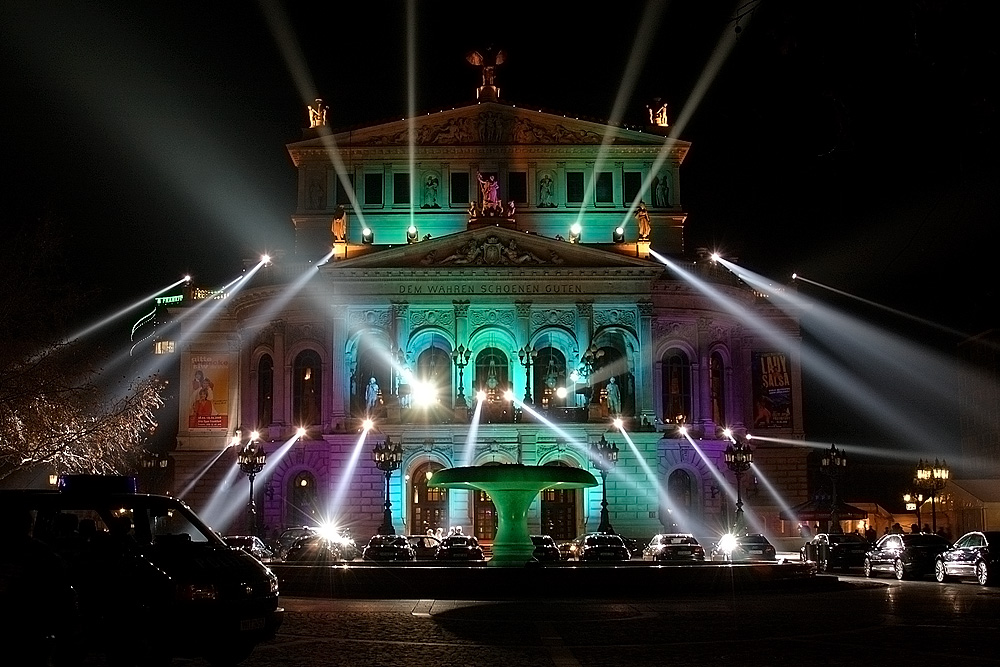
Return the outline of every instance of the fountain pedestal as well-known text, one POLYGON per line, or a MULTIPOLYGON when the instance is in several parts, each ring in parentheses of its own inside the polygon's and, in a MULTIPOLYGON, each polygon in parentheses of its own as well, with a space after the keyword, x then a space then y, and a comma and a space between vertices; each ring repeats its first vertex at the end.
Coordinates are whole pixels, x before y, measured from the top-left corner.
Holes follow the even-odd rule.
POLYGON ((497 511, 498 525, 493 547, 493 555, 487 565, 497 567, 521 567, 532 560, 533 548, 527 521, 527 512, 535 497, 543 490, 551 488, 570 489, 598 486, 593 475, 585 470, 560 466, 528 466, 515 465, 457 467, 436 471, 428 482, 431 487, 478 489, 487 493, 492 499, 497 511))

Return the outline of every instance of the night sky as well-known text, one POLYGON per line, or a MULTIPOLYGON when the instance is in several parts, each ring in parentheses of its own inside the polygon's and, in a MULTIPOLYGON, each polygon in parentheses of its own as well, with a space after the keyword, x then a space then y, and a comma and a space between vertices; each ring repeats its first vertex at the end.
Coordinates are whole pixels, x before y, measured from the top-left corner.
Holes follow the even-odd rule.
MULTIPOLYGON (((650 34, 621 119, 630 125, 646 123, 646 106, 658 97, 668 103, 672 122, 682 113, 721 38, 734 45, 679 136, 693 145, 681 171, 681 201, 688 213, 687 248, 710 247, 779 282, 789 281, 791 272, 970 334, 997 326, 995 274, 989 256, 999 216, 996 153, 998 104, 997 3, 953 1, 775 1, 723 3, 686 0, 652 5, 628 1, 590 10, 582 3, 420 2, 416 14, 415 111, 422 113, 473 103, 480 75, 463 57, 470 49, 503 48, 509 59, 496 71, 503 101, 594 120, 609 120, 638 33, 650 34)), ((239 274, 243 259, 291 245, 296 176, 285 148, 308 123, 305 104, 318 94, 329 104, 334 129, 408 116, 406 3, 245 3, 233 10, 200 2, 136 3, 15 0, 0 7, 4 178, 6 228, 25 229, 46 218, 62 229, 68 250, 64 268, 78 285, 96 289, 91 313, 106 313, 189 272, 198 284, 217 288, 239 274), (284 23, 288 29, 277 39, 271 26, 284 23)), ((800 285, 800 289, 949 353, 959 338, 800 285)), ((853 437, 845 406, 808 386, 807 435, 819 439, 853 437)))

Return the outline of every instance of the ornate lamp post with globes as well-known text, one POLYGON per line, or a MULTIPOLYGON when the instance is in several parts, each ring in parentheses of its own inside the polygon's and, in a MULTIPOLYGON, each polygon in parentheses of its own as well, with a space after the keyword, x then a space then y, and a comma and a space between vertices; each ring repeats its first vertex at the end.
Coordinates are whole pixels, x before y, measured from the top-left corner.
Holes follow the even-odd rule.
POLYGON ((904 506, 907 511, 915 511, 917 524, 922 530, 922 525, 920 517, 920 506, 924 499, 923 494, 915 491, 905 491, 902 496, 902 498, 905 504, 904 506))
POLYGON ((373 461, 378 469, 384 473, 385 479, 385 499, 383 523, 378 527, 378 535, 394 535, 395 533, 392 522, 390 494, 390 480, 392 472, 399 468, 402 460, 402 443, 394 442, 387 436, 385 441, 375 445, 373 451, 373 461))
POLYGON ((846 456, 843 451, 836 448, 835 444, 832 444, 829 450, 823 453, 820 463, 820 471, 831 479, 832 486, 831 507, 828 529, 829 532, 841 532, 839 524, 839 517, 837 507, 838 503, 837 494, 837 479, 842 475, 846 468, 847 464, 846 456))
POLYGON ((242 472, 247 475, 249 482, 249 499, 247 507, 247 527, 250 534, 256 536, 258 531, 257 516, 254 489, 254 482, 256 475, 262 471, 266 463, 266 453, 262 444, 257 441, 258 434, 253 432, 249 441, 241 450, 237 458, 237 462, 242 472))
POLYGON ((619 449, 615 442, 610 442, 602 435, 599 441, 590 444, 591 460, 599 470, 602 481, 602 488, 601 517, 598 532, 608 534, 616 534, 609 518, 607 495, 607 477, 609 470, 615 467, 618 459, 619 449))
POLYGON ((753 460, 753 451, 746 441, 730 434, 730 441, 724 452, 724 458, 727 466, 734 474, 736 478, 737 501, 736 506, 736 515, 733 530, 736 533, 742 532, 744 525, 743 505, 741 493, 741 478, 749 469, 753 460))
POLYGON ((526 381, 525 392, 523 402, 527 405, 532 405, 531 384, 531 376, 530 372, 538 353, 529 343, 518 350, 518 357, 521 364, 525 367, 526 377, 526 381))
POLYGON ((469 408, 464 393, 464 368, 468 365, 471 355, 471 349, 467 348, 463 345, 459 345, 452 353, 452 359, 459 371, 458 390, 455 400, 455 408, 469 408))
POLYGON ((939 461, 936 458, 933 464, 928 460, 920 459, 916 469, 915 484, 930 491, 932 514, 932 531, 936 533, 936 493, 945 487, 950 476, 950 471, 945 460, 939 461))

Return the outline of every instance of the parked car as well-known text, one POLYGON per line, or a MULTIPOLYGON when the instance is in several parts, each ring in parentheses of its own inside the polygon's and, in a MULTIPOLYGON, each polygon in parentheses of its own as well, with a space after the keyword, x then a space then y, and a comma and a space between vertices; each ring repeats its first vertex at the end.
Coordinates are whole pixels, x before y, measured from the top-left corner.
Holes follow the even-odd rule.
POLYGON ((741 561, 772 561, 776 559, 776 551, 774 547, 764 535, 758 533, 743 535, 725 535, 713 546, 712 555, 712 560, 741 561))
POLYGON ((292 527, 283 531, 276 540, 272 550, 273 550, 277 559, 284 560, 289 550, 300 538, 316 534, 319 530, 315 527, 303 526, 298 527, 292 527))
POLYGON ((273 552, 259 537, 253 536, 227 536, 223 538, 228 545, 232 547, 241 549, 253 556, 263 563, 270 563, 274 556, 273 552))
POLYGON ((484 553, 476 537, 464 535, 451 535, 444 538, 435 556, 436 560, 454 560, 477 561, 484 560, 484 553))
POLYGON ((818 533, 800 548, 800 560, 817 562, 817 569, 822 572, 835 568, 846 570, 851 567, 862 567, 865 555, 873 547, 866 539, 857 533, 818 533))
POLYGON ((110 664, 123 660, 168 662, 172 657, 202 657, 213 663, 235 664, 248 657, 257 643, 274 637, 284 613, 278 604, 278 580, 268 567, 240 549, 231 548, 182 501, 168 496, 137 494, 134 478, 73 475, 61 477, 57 490, 1 490, 0 504, 6 530, 21 532, 18 544, 31 545, 31 551, 19 548, 0 550, 0 597, 18 604, 6 610, 17 617, 3 621, 9 630, 11 623, 60 620, 60 627, 35 627, 58 642, 74 637, 85 638, 92 650, 106 653, 110 664), (56 580, 71 585, 76 599, 75 605, 60 604, 56 580), (169 628, 172 636, 168 642, 149 642, 149 628, 169 628), (39 619, 32 617, 33 601, 42 602, 39 619))
POLYGON ((391 535, 374 535, 369 541, 362 551, 362 559, 370 561, 411 561, 415 559, 415 552, 405 536, 391 535))
POLYGON ((441 540, 435 536, 427 535, 409 535, 405 537, 414 552, 416 560, 433 560, 436 556, 437 552, 441 545, 441 540))
POLYGON ((677 533, 656 534, 642 551, 642 557, 643 561, 664 562, 693 561, 705 561, 705 550, 693 535, 677 533))
POLYGON ((545 562, 560 561, 560 551, 553 538, 548 535, 531 535, 530 538, 534 546, 533 556, 537 561, 545 562))
POLYGON ((589 533, 574 539, 574 547, 570 549, 573 558, 581 562, 614 561, 627 561, 631 559, 631 553, 620 536, 612 534, 600 533, 589 533))
POLYGON ((951 546, 945 537, 929 533, 910 533, 908 534, 891 534, 883 535, 866 555, 863 562, 864 573, 866 577, 873 577, 880 573, 890 573, 900 580, 933 574, 937 557, 951 546))
POLYGON ((339 544, 335 541, 318 533, 305 536, 298 539, 287 552, 284 559, 285 562, 295 564, 329 564, 344 560, 339 544))
POLYGON ((996 585, 1000 579, 997 573, 1000 566, 1000 531, 972 531, 959 538, 951 548, 941 553, 935 561, 934 568, 935 579, 939 582, 963 578, 974 578, 982 585, 996 585))

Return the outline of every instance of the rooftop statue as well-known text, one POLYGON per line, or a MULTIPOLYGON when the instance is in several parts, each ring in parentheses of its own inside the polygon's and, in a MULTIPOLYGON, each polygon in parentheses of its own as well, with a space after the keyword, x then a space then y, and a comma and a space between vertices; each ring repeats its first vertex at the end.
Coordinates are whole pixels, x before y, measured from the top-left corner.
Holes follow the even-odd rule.
POLYGON ((469 63, 482 68, 482 84, 477 91, 477 98, 496 100, 499 96, 499 89, 495 84, 495 68, 504 62, 506 56, 505 51, 488 49, 484 55, 474 50, 465 56, 469 63))
POLYGON ((327 112, 329 108, 328 106, 324 105, 322 99, 316 98, 315 103, 308 106, 308 109, 310 121, 310 128, 316 128, 322 126, 326 126, 327 122, 327 112))

